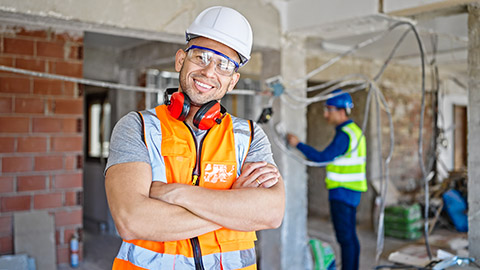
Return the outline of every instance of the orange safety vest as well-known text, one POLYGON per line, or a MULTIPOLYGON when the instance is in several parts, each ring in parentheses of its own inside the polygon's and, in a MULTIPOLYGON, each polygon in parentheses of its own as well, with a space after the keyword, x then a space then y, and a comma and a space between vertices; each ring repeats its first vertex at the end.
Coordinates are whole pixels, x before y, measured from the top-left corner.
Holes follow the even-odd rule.
MULTIPOLYGON (((195 139, 189 127, 184 123, 175 119, 169 114, 165 105, 161 105, 153 109, 141 114, 144 125, 145 142, 148 149, 152 165, 153 180, 175 183, 192 184, 213 189, 230 189, 240 172, 253 136, 253 123, 237 118, 233 121, 230 115, 226 114, 221 123, 211 128, 199 144, 200 149, 196 149, 195 139), (234 130, 246 130, 251 132, 234 132, 234 130), (161 137, 161 147, 151 145, 159 143, 161 137)), ((256 259, 254 242, 257 238, 255 232, 243 232, 223 228, 207 233, 191 239, 163 242, 140 240, 124 241, 114 262, 112 269, 206 269, 220 269, 224 270, 235 269, 256 269, 256 259)))

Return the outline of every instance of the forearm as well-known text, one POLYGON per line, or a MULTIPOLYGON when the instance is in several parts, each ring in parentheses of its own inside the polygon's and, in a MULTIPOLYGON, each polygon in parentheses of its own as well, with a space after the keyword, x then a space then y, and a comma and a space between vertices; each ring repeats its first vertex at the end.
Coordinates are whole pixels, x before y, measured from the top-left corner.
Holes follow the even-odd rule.
POLYGON ((192 186, 183 185, 174 189, 165 199, 172 203, 183 207, 203 218, 227 228, 242 231, 252 231, 276 228, 280 226, 284 213, 285 202, 284 201, 284 192, 283 181, 280 179, 277 184, 269 188, 247 188, 224 190, 215 190, 192 186))
POLYGON ((220 226, 202 218, 179 206, 166 203, 149 197, 149 192, 151 181, 151 173, 150 166, 145 163, 126 163, 113 166, 108 171, 105 179, 107 196, 113 219, 121 237, 127 240, 134 239, 138 239, 160 241, 166 241, 187 239, 196 236, 218 229, 220 226))

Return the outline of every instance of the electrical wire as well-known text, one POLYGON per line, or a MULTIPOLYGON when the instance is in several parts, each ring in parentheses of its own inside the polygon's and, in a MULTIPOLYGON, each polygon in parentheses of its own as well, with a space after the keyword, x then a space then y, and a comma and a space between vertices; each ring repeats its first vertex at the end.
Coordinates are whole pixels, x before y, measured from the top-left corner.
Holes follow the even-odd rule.
POLYGON ((159 93, 160 89, 153 88, 149 88, 112 83, 94 80, 88 79, 78 78, 60 75, 40 72, 33 71, 21 69, 0 65, 0 71, 6 71, 20 74, 27 75, 44 78, 53 79, 71 82, 94 86, 124 90, 137 91, 152 93, 159 93))
MULTIPOLYGON (((384 32, 370 39, 356 45, 351 49, 331 59, 318 68, 307 74, 304 78, 295 80, 292 84, 297 84, 301 81, 307 80, 316 74, 324 70, 347 55, 380 39, 397 27, 404 25, 408 25, 409 29, 402 35, 394 47, 378 73, 374 76, 374 81, 377 81, 383 73, 400 45, 404 40, 407 34, 411 31, 413 32, 417 41, 420 53, 422 70, 421 75, 421 91, 422 97, 418 149, 419 163, 422 173, 422 179, 425 184, 425 233, 425 243, 428 255, 431 260, 432 257, 428 239, 428 209, 429 191, 427 175, 423 159, 423 129, 425 106, 425 55, 422 41, 414 24, 409 21, 401 21, 392 25, 384 32)), ((328 89, 313 97, 307 98, 299 97, 293 94, 294 92, 287 88, 285 92, 289 98, 299 103, 309 104, 327 99, 334 95, 326 97, 325 92, 329 93, 341 85, 349 85, 358 84, 358 86, 353 88, 354 92, 365 88, 366 83, 355 81, 342 82, 340 78, 339 80, 327 82, 321 86, 307 88, 307 92, 327 87, 328 89)), ((389 153, 385 161, 385 176, 383 173, 383 163, 380 167, 382 170, 381 177, 385 182, 389 181, 389 173, 388 166, 391 160, 393 153, 393 123, 389 109, 384 97, 378 89, 372 87, 369 89, 376 89, 377 117, 377 125, 380 125, 379 115, 380 100, 389 118, 391 146, 389 153)), ((383 249, 383 216, 385 204, 385 199, 387 187, 387 183, 381 182, 381 208, 379 220, 379 231, 377 237, 377 261, 383 249)), ((285 142, 275 136, 274 141, 281 150, 292 155, 295 159, 308 166, 326 166, 329 162, 316 162, 308 161, 301 157, 285 146, 285 142)), ((381 142, 381 134, 379 126, 377 136, 381 142)), ((291 105, 282 95, 282 99, 287 105, 291 105)), ((362 126, 362 136, 364 136, 364 129, 362 126)), ((380 158, 382 152, 380 143, 380 158)), ((370 82, 370 86, 374 85, 370 82)))

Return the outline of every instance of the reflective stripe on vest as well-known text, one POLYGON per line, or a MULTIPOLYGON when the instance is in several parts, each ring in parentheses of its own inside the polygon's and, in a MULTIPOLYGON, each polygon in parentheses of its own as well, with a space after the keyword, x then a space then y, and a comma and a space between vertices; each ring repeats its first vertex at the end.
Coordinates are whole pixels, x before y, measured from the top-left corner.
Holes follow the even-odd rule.
POLYGON ((341 128, 349 137, 349 145, 346 154, 336 159, 326 167, 326 178, 325 180, 327 189, 342 187, 357 191, 367 191, 366 174, 366 146, 365 139, 360 128, 353 122, 341 128))
MULTIPOLYGON (((130 262, 131 266, 147 269, 180 269, 195 269, 195 263, 193 258, 180 255, 163 254, 155 252, 127 242, 123 242, 116 258, 130 262)), ((202 257, 205 268, 205 270, 210 269, 214 270, 218 269, 231 270, 244 268, 255 264, 255 251, 252 247, 252 249, 234 251, 207 255, 202 257)))
MULTIPOLYGON (((144 124, 145 141, 150 157, 153 180, 168 183, 174 183, 192 184, 192 175, 196 159, 195 140, 188 127, 182 122, 171 117, 165 106, 161 105, 153 109, 141 113, 144 124)), ((205 187, 215 189, 229 189, 241 172, 241 168, 250 147, 250 126, 248 121, 233 117, 227 114, 220 125, 216 125, 210 129, 204 138, 201 154, 199 185, 205 187)), ((113 269, 195 269, 195 264, 192 247, 189 239, 176 241, 162 242, 139 240, 123 241, 122 246, 114 263, 113 269)), ((256 269, 256 261, 254 245, 256 238, 255 232, 242 232, 221 228, 215 231, 197 236, 202 255, 202 261, 205 269, 256 269)))

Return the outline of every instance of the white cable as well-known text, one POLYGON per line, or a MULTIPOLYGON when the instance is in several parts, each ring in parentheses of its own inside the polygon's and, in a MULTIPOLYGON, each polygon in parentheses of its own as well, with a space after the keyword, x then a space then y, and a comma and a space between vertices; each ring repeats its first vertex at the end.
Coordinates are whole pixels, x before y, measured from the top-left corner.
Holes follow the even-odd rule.
POLYGON ((47 73, 33 71, 4 66, 0 65, 0 71, 6 71, 21 74, 50 79, 54 79, 71 82, 107 88, 119 89, 123 90, 138 91, 152 93, 157 93, 163 91, 155 88, 150 88, 134 86, 131 86, 123 84, 118 84, 100 81, 73 77, 66 76, 47 73))
MULTIPOLYGON (((161 93, 164 91, 158 88, 134 86, 122 84, 112 83, 102 81, 72 77, 67 76, 48 73, 40 72, 16 68, 0 65, 0 70, 20 74, 43 78, 60 80, 65 81, 94 86, 113 89, 125 90, 142 92, 151 93, 161 93)), ((234 89, 227 94, 240 95, 257 95, 258 92, 254 90, 242 89, 234 89)))

